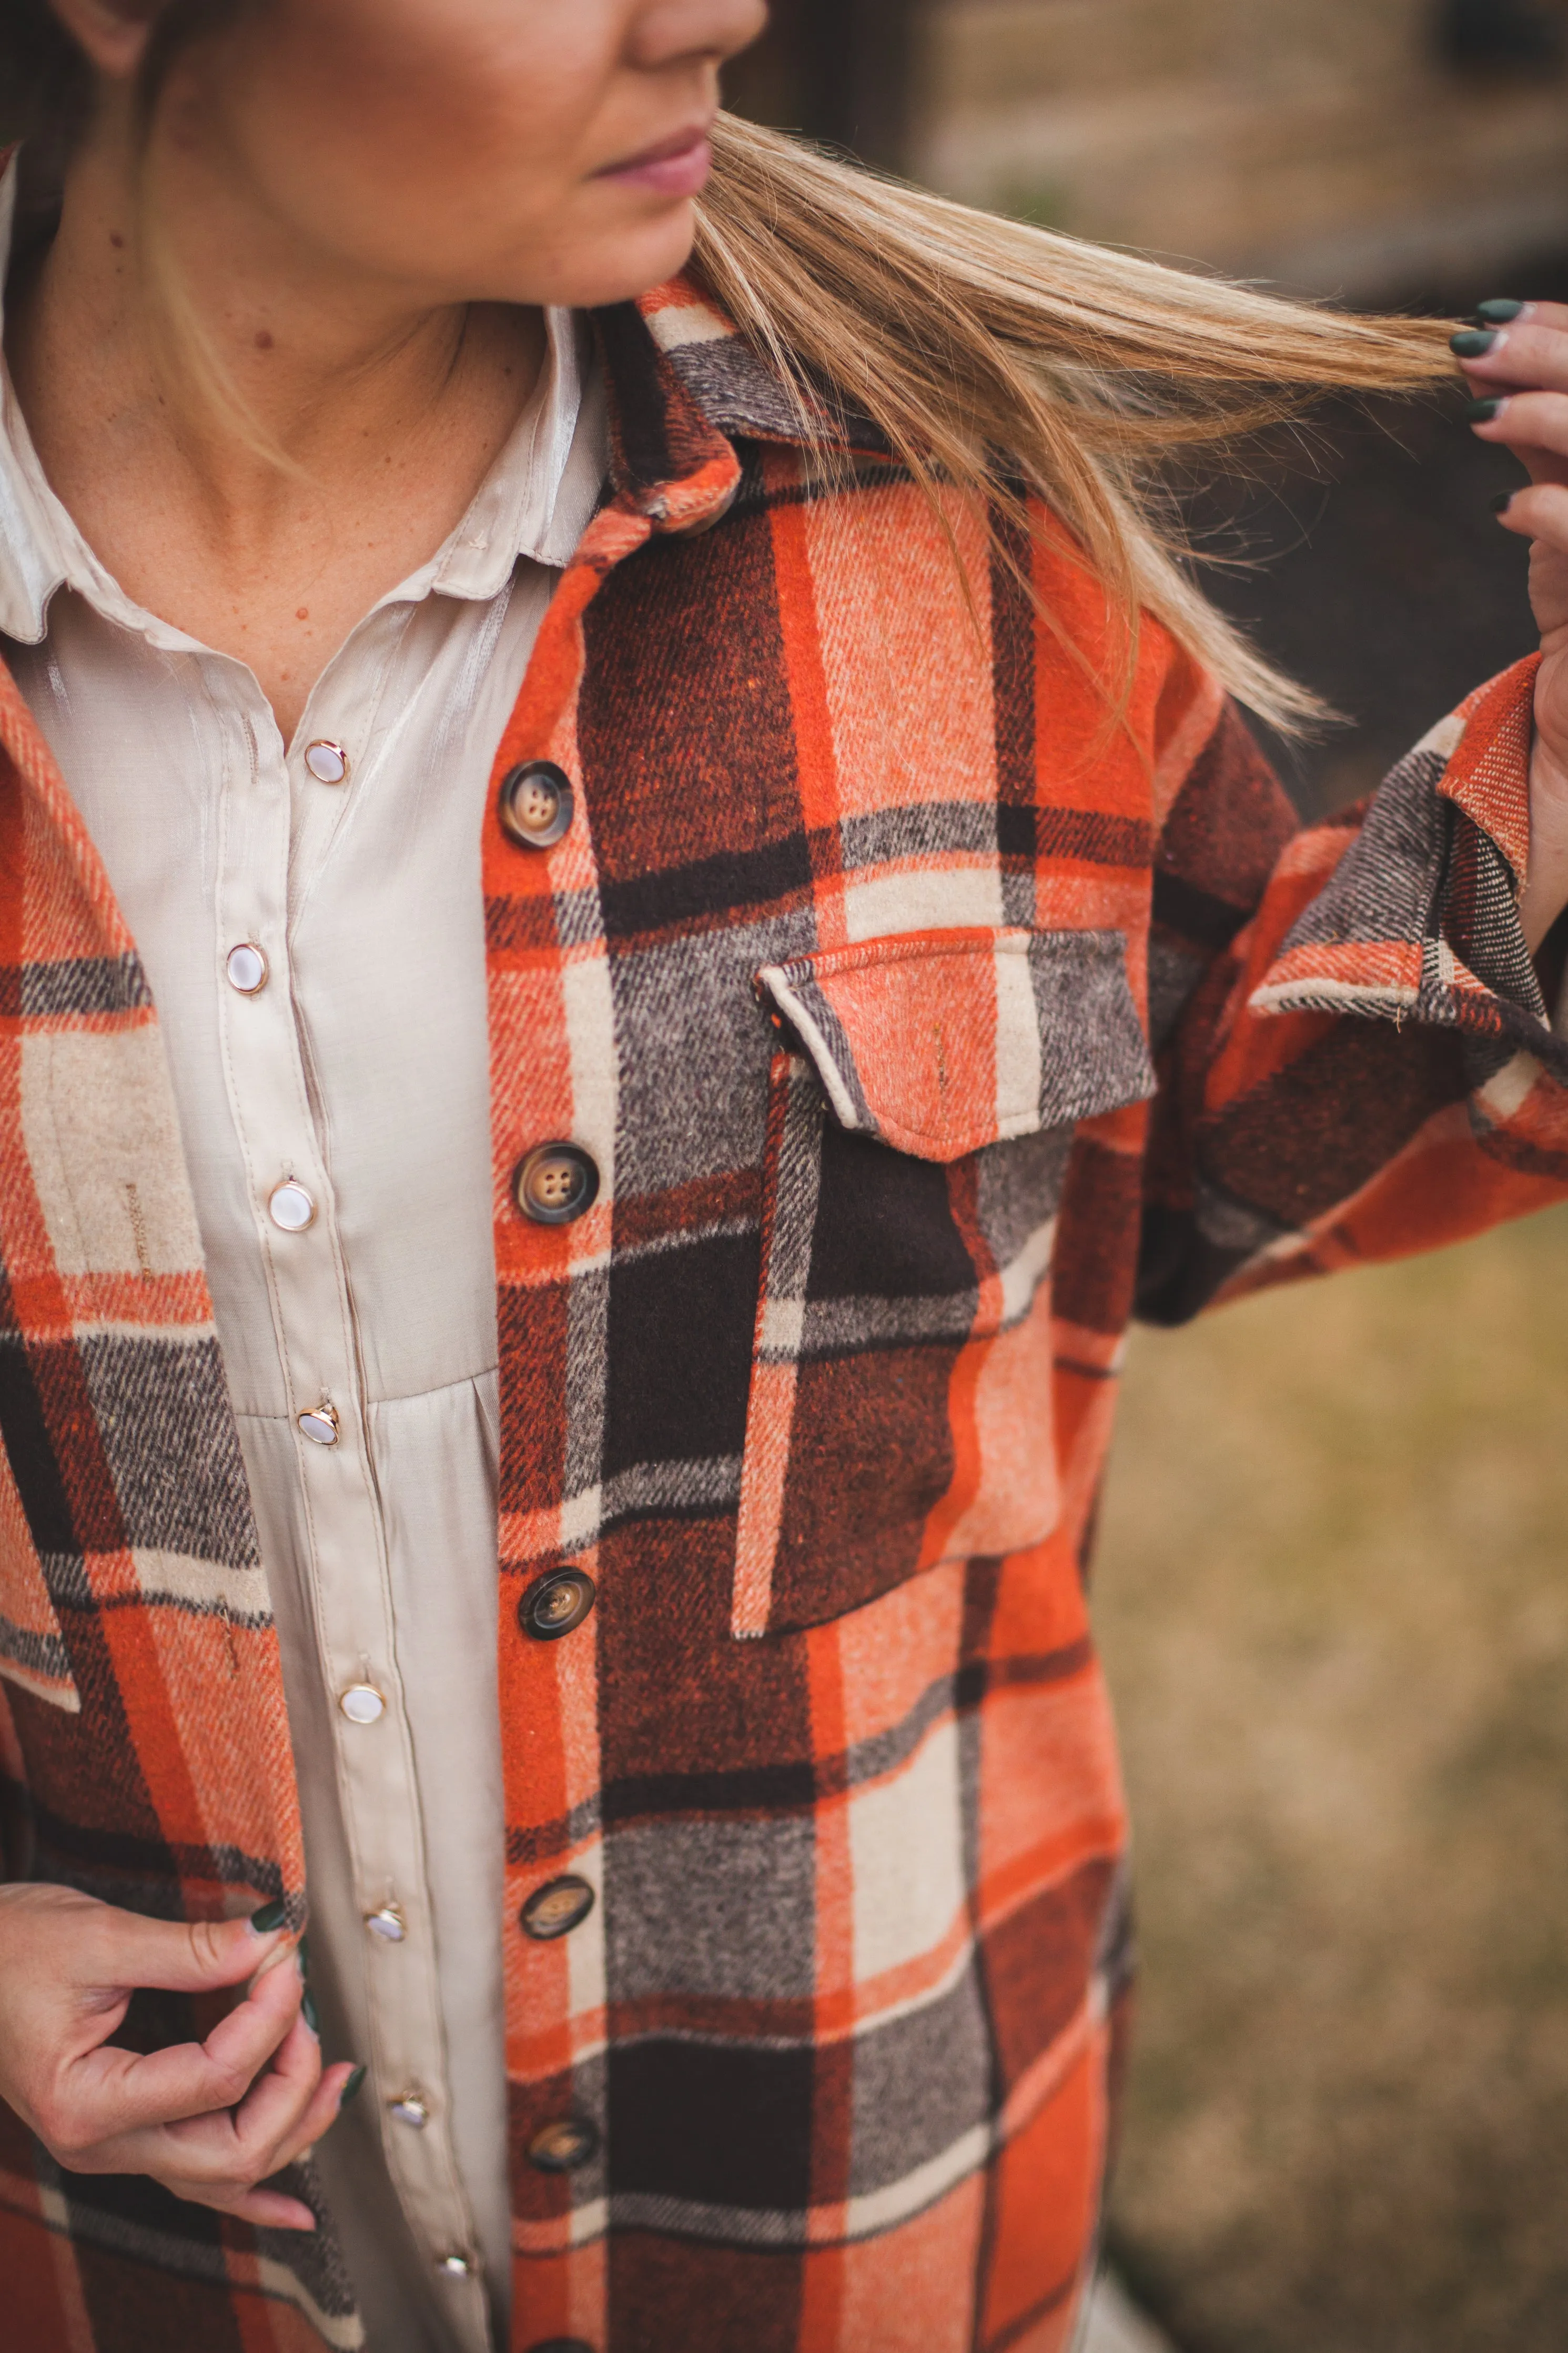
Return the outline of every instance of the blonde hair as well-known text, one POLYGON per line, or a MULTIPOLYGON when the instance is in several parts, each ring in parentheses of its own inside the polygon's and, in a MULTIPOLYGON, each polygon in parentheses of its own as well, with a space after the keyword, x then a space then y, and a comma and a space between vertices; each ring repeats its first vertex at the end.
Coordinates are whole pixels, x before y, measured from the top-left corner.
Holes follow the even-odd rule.
POLYGON ((1289 732, 1322 712, 1315 696, 1269 665, 1196 586, 1162 470, 1194 449, 1214 452, 1293 416, 1323 392, 1411 393, 1456 377, 1447 321, 1357 315, 1298 302, 984 213, 852 166, 795 139, 724 114, 714 132, 715 170, 700 206, 694 264, 706 287, 792 388, 803 417, 842 405, 868 419, 899 463, 934 498, 948 484, 986 506, 994 550, 1018 572, 1014 548, 1027 545, 1029 493, 1059 521, 1121 626, 1118 676, 1104 682, 1115 704, 1130 683, 1140 613, 1151 614, 1255 712, 1289 732))

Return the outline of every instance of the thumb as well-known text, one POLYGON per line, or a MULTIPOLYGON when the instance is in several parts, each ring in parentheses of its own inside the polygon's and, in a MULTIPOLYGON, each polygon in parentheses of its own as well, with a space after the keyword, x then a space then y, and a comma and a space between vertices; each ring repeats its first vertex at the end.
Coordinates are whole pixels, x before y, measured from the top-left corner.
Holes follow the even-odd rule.
MULTIPOLYGON (((93 1950, 82 1954, 82 1980, 105 1987, 144 1988, 191 1992, 228 1988, 246 1981, 292 1947, 296 1937, 281 1925, 258 1932, 248 1919, 171 1924, 108 1906, 94 1923, 93 1950)), ((264 1906, 258 1917, 270 1918, 274 1906, 264 1906)))

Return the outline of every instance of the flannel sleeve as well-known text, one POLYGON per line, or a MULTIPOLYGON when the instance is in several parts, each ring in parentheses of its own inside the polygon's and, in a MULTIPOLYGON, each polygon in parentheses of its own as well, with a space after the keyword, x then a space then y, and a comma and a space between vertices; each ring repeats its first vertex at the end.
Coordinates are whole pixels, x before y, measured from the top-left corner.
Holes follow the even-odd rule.
POLYGON ((1155 867, 1150 951, 1150 1010, 1160 1080, 1146 1169, 1138 1311, 1147 1321, 1179 1323, 1207 1303, 1279 1280, 1440 1246, 1568 1197, 1568 1043, 1554 1034, 1516 911, 1529 846, 1528 786, 1534 659, 1481 687, 1403 759, 1366 803, 1304 830, 1235 709, 1200 681, 1177 693, 1156 774, 1165 779, 1155 867))

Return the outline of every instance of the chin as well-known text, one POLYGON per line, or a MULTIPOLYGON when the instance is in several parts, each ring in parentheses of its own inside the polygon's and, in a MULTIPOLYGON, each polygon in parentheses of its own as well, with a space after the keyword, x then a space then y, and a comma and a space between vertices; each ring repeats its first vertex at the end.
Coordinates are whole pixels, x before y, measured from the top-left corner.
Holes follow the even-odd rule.
POLYGON ((537 283, 510 299, 582 309, 596 308, 631 300, 679 273, 690 257, 696 228, 695 199, 687 196, 660 209, 658 218, 622 226, 613 232, 586 238, 563 256, 542 286, 537 283))

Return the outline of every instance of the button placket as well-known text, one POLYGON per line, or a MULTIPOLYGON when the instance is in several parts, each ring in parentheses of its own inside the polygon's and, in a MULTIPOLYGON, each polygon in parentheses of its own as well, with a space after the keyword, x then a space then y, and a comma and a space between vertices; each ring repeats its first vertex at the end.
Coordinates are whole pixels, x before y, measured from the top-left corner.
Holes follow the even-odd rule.
MULTIPOLYGON (((291 855, 299 877, 300 816, 286 758, 273 733, 274 751, 259 754, 248 784, 226 791, 216 906, 219 942, 268 942, 265 987, 243 990, 229 971, 216 995, 230 1105, 249 1171, 257 1231, 268 1274, 303 1497, 323 1680, 332 1697, 340 1790, 362 1916, 381 1921, 364 1943, 384 1956, 347 1999, 367 2019, 368 2047, 388 2164, 410 2222, 431 2261, 475 2238, 451 2144, 446 2098, 432 2099, 423 2130, 394 2121, 386 2104, 410 2084, 444 2082, 446 2055, 412 1747, 401 1697, 381 1514, 363 1405, 358 1352, 330 1174, 322 1159, 290 983, 287 894, 291 855)), ((456 2295, 482 2307, 483 2285, 477 2273, 456 2295)), ((330 724, 301 730, 301 740, 338 736, 330 724)), ((311 828, 318 849, 330 842, 332 828, 311 828)), ((347 796, 310 788, 342 808, 347 796)))

